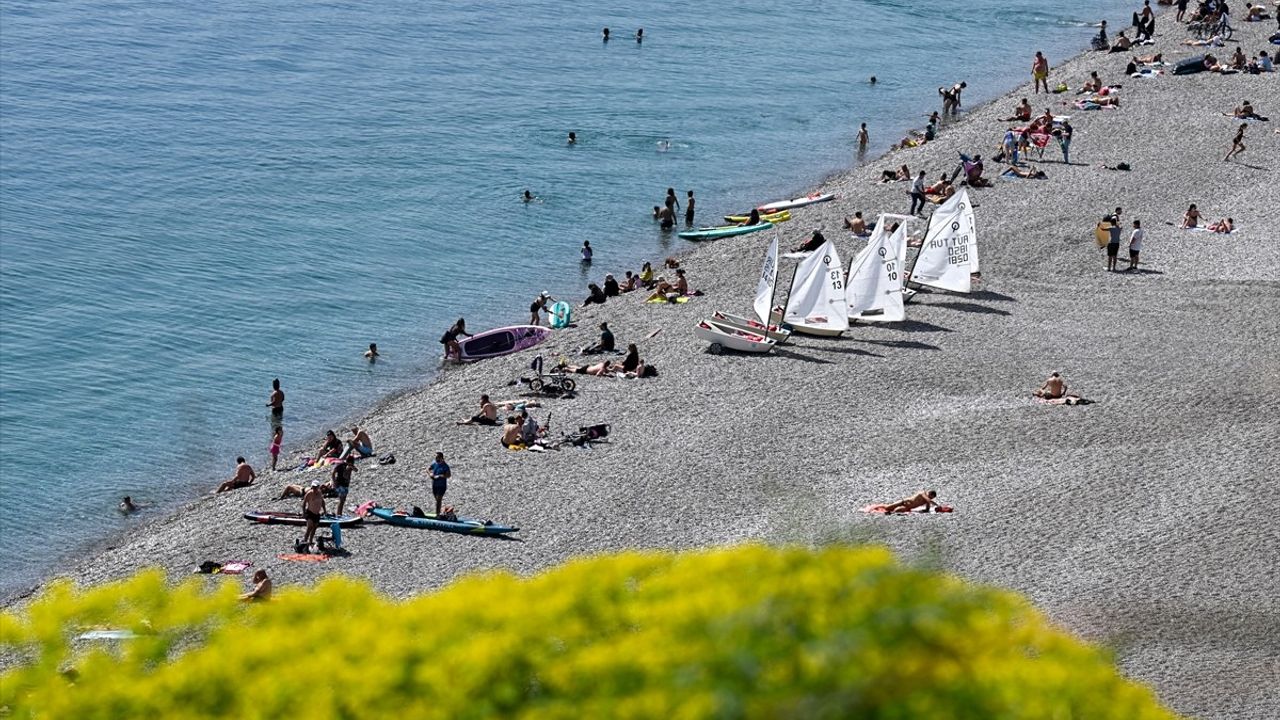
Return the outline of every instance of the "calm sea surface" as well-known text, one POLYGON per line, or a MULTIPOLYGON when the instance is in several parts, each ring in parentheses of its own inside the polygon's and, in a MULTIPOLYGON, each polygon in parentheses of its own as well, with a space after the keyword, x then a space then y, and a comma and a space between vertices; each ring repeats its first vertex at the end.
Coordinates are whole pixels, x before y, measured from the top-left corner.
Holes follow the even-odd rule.
POLYGON ((517 4, 423 1, 278 3, 6 0, 0 7, 0 471, 2 592, 31 581, 77 548, 135 522, 113 511, 124 493, 164 508, 229 475, 237 453, 264 464, 270 432, 264 406, 272 377, 282 378, 288 396, 287 441, 307 439, 399 388, 421 382, 438 364, 438 335, 460 314, 473 329, 525 321, 528 302, 539 289, 576 298, 587 281, 576 259, 583 239, 596 247, 594 278, 679 249, 684 242, 658 232, 648 215, 668 186, 696 191, 701 221, 806 190, 827 173, 852 165, 857 123, 869 122, 876 153, 938 106, 936 87, 965 79, 969 106, 1023 81, 1035 48, 1057 61, 1083 48, 1097 19, 1121 20, 1133 2, 1020 0, 917 3, 853 0, 783 4, 753 0, 672 3, 526 0, 517 4), (372 340, 386 356, 371 368, 360 355, 372 340), (526 206, 517 197, 527 187, 543 200, 526 206))

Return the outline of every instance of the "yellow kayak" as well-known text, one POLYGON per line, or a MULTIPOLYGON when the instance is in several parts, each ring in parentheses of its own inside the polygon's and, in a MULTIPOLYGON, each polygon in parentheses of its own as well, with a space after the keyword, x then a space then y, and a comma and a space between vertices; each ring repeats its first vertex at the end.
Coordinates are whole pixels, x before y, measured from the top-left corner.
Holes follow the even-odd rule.
MULTIPOLYGON (((787 221, 791 219, 791 214, 789 210, 785 210, 774 213, 766 214, 762 213, 759 219, 763 222, 778 223, 787 221)), ((743 215, 737 215, 725 216, 725 221, 731 223, 743 223, 750 219, 748 213, 743 215)))

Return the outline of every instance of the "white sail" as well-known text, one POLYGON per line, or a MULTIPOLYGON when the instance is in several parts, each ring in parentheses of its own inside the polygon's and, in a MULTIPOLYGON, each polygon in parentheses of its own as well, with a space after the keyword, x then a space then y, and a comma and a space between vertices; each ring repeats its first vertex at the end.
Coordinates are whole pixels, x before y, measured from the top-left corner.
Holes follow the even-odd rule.
POLYGON ((800 262, 792 282, 784 317, 786 324, 836 332, 845 330, 848 326, 847 306, 844 290, 843 267, 833 242, 828 240, 812 254, 800 262))
POLYGON ((897 322, 905 319, 905 313, 903 293, 903 273, 905 266, 907 224, 903 222, 891 236, 880 230, 888 223, 882 215, 869 244, 851 266, 847 282, 846 300, 850 319, 874 322, 897 322))
POLYGON ((949 214, 959 211, 963 225, 968 228, 969 240, 970 269, 972 273, 980 273, 980 267, 976 242, 977 238, 975 214, 966 188, 962 187, 959 191, 940 206, 935 212, 949 214))
POLYGON ((911 274, 910 281, 917 284, 960 293, 969 293, 971 289, 970 232, 965 223, 962 211, 957 207, 947 215, 936 211, 930 220, 930 224, 911 274))
POLYGON ((761 322, 769 325, 778 270, 778 260, 779 242, 777 233, 768 248, 757 286, 754 304, 754 309, 761 322))

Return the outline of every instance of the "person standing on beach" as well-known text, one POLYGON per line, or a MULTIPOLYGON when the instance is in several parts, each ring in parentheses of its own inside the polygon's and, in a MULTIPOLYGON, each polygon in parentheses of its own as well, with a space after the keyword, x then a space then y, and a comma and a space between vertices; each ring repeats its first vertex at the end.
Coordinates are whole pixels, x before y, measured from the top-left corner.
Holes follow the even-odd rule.
POLYGON ((432 480, 432 491, 435 503, 435 512, 437 516, 441 514, 443 499, 447 491, 448 481, 451 476, 451 469, 446 462, 442 452, 437 452, 434 461, 430 467, 430 473, 432 480))
POLYGON ((1139 263, 1139 256, 1144 238, 1144 233, 1139 220, 1134 220, 1132 224, 1133 228, 1130 239, 1129 248, 1130 264, 1127 270, 1136 270, 1139 263))
POLYGON ((1106 247, 1107 257, 1107 262, 1106 269, 1113 272, 1116 270, 1117 260, 1121 236, 1120 218, 1122 209, 1117 207, 1114 213, 1103 218, 1104 223, 1109 223, 1109 241, 1106 247))
POLYGON ((1232 142, 1232 147, 1224 158, 1224 161, 1228 161, 1232 158, 1239 155, 1245 150, 1245 146, 1243 142, 1246 129, 1248 127, 1247 123, 1242 123, 1239 128, 1232 142))
POLYGON ((1069 153, 1073 131, 1072 127, 1068 121, 1063 121, 1060 128, 1054 130, 1053 135, 1058 141, 1063 157, 1063 163, 1069 165, 1069 153))
POLYGON ((921 170, 914 181, 909 192, 911 199, 911 207, 909 214, 913 216, 917 214, 917 206, 920 213, 925 209, 927 202, 927 198, 925 192, 925 171, 921 170))
POLYGON ((1039 95, 1041 86, 1043 86, 1045 94, 1050 92, 1047 84, 1047 80, 1049 73, 1049 63, 1041 51, 1037 51, 1031 69, 1035 86, 1035 92, 1039 95))
POLYGON ((338 497, 338 505, 335 514, 341 517, 348 494, 353 473, 356 472, 354 455, 348 455, 343 462, 335 464, 331 472, 331 484, 338 497))
POLYGON ((685 211, 685 221, 686 225, 692 225, 694 220, 695 208, 694 190, 687 190, 687 197, 685 211))
POLYGON ((530 304, 530 317, 529 324, 537 326, 541 325, 541 314, 546 308, 546 304, 550 298, 544 291, 530 304))
POLYGON ((309 546, 314 540, 322 516, 327 512, 324 500, 322 487, 319 480, 312 480, 308 488, 304 493, 302 499, 302 510, 306 524, 306 528, 303 539, 303 544, 309 546))
POLYGON ((231 490, 251 486, 256 479, 256 474, 252 467, 248 464, 244 457, 236 457, 237 465, 234 476, 220 485, 215 492, 219 493, 226 492, 231 490))
POLYGON ((866 123, 861 123, 860 129, 858 133, 857 138, 859 148, 859 152, 865 152, 869 141, 869 135, 866 123))
POLYGON ((269 454, 271 458, 271 463, 270 468, 272 472, 276 472, 278 458, 282 445, 284 431, 282 425, 279 425, 274 428, 273 436, 269 448, 269 454))
POLYGON ((272 380, 272 391, 266 406, 270 408, 273 422, 278 423, 283 419, 285 395, 281 388, 280 381, 278 378, 272 380))

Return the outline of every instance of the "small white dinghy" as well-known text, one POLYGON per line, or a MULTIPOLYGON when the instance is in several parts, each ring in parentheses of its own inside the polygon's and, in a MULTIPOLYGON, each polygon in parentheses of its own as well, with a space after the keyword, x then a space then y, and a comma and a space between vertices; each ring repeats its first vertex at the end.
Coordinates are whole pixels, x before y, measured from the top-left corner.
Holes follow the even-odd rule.
POLYGON ((791 335, 791 331, 780 326, 782 314, 775 310, 771 312, 777 285, 779 241, 777 233, 768 247, 758 282, 753 307, 758 319, 717 311, 713 313, 712 319, 715 323, 757 334, 761 334, 780 343, 786 341, 791 335))
POLYGON ((776 345, 775 341, 760 334, 718 323, 711 320, 704 320, 694 327, 695 336, 710 343, 709 351, 715 355, 721 354, 726 348, 745 353, 767 353, 776 345))

